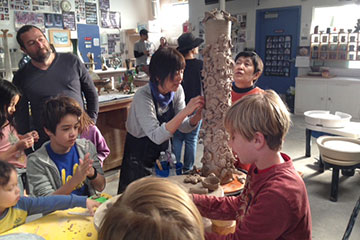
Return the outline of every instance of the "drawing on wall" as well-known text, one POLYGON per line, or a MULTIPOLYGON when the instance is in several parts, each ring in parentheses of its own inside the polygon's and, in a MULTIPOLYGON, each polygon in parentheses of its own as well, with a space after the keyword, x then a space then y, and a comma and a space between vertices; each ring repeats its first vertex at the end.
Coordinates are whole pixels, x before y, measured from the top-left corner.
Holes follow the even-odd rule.
POLYGON ((86 20, 86 24, 97 24, 97 10, 96 3, 89 2, 85 2, 85 8, 86 20))
POLYGON ((63 21, 64 29, 68 29, 72 31, 75 31, 76 29, 75 13, 73 12, 65 12, 61 15, 63 16, 63 21))
POLYGON ((54 46, 55 47, 67 47, 71 46, 70 33, 70 31, 68 30, 59 30, 49 29, 49 40, 54 46))
POLYGON ((63 28, 63 19, 61 14, 44 13, 45 19, 45 27, 48 28, 63 28))
POLYGON ((75 0, 75 11, 78 24, 79 23, 84 23, 86 22, 85 5, 85 0, 75 0))
POLYGON ((8 21, 10 20, 9 13, 9 7, 8 0, 0 0, 0 21, 8 21))
POLYGON ((62 12, 61 11, 60 6, 60 1, 56 0, 53 0, 52 3, 52 8, 53 12, 58 13, 62 12))
POLYGON ((236 22, 232 22, 231 31, 231 39, 233 47, 232 48, 232 54, 235 55, 240 52, 244 50, 246 41, 246 30, 247 20, 247 16, 244 12, 240 14, 236 14, 232 15, 238 20, 236 22))
POLYGON ((17 32, 20 28, 21 27, 26 24, 34 25, 36 26, 43 31, 45 31, 44 18, 44 14, 42 13, 28 12, 16 11, 14 12, 15 16, 15 29, 17 32))
POLYGON ((27 11, 31 10, 30 5, 30 0, 10 0, 10 9, 17 10, 27 10, 27 11))
POLYGON ((102 10, 108 11, 110 9, 110 5, 109 0, 99 0, 99 9, 102 10))
POLYGON ((289 60, 291 60, 291 41, 292 35, 277 35, 275 36, 266 36, 265 57, 265 72, 264 70, 266 76, 290 76, 290 64, 289 60))
POLYGON ((120 12, 106 11, 101 10, 101 26, 105 28, 121 28, 121 17, 120 12))

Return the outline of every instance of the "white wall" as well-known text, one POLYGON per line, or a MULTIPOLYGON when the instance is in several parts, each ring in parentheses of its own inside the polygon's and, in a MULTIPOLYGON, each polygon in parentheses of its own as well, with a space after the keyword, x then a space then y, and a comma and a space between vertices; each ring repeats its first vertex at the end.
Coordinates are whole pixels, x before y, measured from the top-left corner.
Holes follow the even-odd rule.
MULTIPOLYGON (((234 0, 232 1, 226 2, 226 10, 232 14, 241 13, 247 13, 247 33, 248 37, 246 46, 253 48, 255 47, 255 36, 256 14, 256 10, 260 9, 275 8, 294 6, 301 6, 301 36, 307 36, 314 30, 310 29, 312 16, 313 7, 321 7, 342 5, 346 3, 342 2, 339 2, 339 0, 297 0, 260 0, 260 6, 257 5, 258 0, 234 0)), ((189 10, 190 8, 189 18, 192 25, 195 26, 195 34, 199 33, 198 32, 198 18, 204 16, 204 12, 211 10, 215 8, 219 8, 219 4, 205 5, 205 0, 189 0, 189 10)), ((305 42, 309 45, 309 42, 303 41, 299 43, 302 45, 306 45, 305 42)), ((357 0, 353 0, 351 3, 357 2, 357 0)))
MULTIPOLYGON (((260 0, 260 5, 258 6, 258 0, 234 0, 226 3, 226 11, 232 14, 241 13, 247 13, 247 38, 246 47, 255 48, 255 38, 256 16, 256 10, 262 9, 275 8, 294 6, 301 6, 301 22, 300 37, 306 37, 306 40, 300 40, 300 46, 310 46, 310 41, 309 36, 313 31, 311 27, 312 16, 314 7, 319 7, 340 6, 346 4, 360 3, 360 0, 351 0, 346 2, 337 0, 283 0, 260 0)), ((198 34, 199 17, 203 18, 205 12, 218 8, 219 10, 219 4, 205 5, 205 0, 189 0, 189 18, 191 23, 195 28, 194 34, 198 34)), ((341 66, 331 67, 331 73, 337 75, 356 77, 360 76, 360 69, 345 69, 341 66)), ((299 68, 298 74, 301 75, 305 74, 310 70, 307 68, 299 68)))
MULTIPOLYGON (((136 28, 138 23, 145 23, 151 18, 150 5, 150 0, 110 0, 110 11, 119 11, 121 14, 121 29, 129 29, 136 28)), ((10 10, 10 21, 0 21, 0 29, 9 29, 9 33, 11 33, 14 37, 9 40, 9 48, 17 48, 19 47, 15 40, 16 34, 14 26, 14 17, 13 10, 10 10)), ((114 29, 110 29, 100 28, 101 33, 105 32, 110 33, 118 33, 118 30, 114 29)), ((75 11, 75 7, 74 0, 70 0, 72 7, 71 11, 75 11)), ((98 23, 100 27, 100 14, 98 14, 98 23)), ((76 37, 76 32, 72 32, 72 38, 76 37)))

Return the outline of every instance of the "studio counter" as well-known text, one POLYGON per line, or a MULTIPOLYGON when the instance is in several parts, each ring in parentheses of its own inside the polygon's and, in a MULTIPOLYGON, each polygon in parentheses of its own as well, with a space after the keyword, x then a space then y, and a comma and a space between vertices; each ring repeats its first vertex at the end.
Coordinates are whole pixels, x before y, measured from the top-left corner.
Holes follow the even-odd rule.
POLYGON ((99 96, 99 114, 98 119, 96 124, 99 129, 104 137, 110 150, 110 155, 105 159, 103 167, 104 171, 115 168, 121 166, 122 162, 125 140, 126 135, 126 131, 125 124, 130 106, 133 98, 133 94, 129 94, 113 93, 99 96))

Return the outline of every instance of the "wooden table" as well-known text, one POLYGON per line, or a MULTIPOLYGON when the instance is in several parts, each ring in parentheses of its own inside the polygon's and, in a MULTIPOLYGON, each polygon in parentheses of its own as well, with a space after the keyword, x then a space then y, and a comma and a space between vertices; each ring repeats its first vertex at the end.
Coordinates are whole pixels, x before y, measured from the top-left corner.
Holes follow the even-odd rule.
POLYGON ((82 213, 86 213, 88 209, 82 208, 75 208, 59 211, 57 211, 33 221, 19 226, 15 228, 0 235, 4 235, 14 233, 30 233, 38 235, 48 240, 62 240, 66 239, 87 240, 97 240, 98 235, 94 225, 92 216, 70 215, 69 212, 82 213))
POLYGON ((118 94, 119 98, 114 100, 108 101, 100 102, 102 97, 103 99, 107 95, 99 96, 99 114, 96 125, 99 129, 104 137, 110 150, 110 155, 105 159, 103 167, 104 171, 121 166, 122 162, 125 141, 126 133, 125 123, 127 119, 128 111, 130 107, 132 101, 133 95, 118 94))

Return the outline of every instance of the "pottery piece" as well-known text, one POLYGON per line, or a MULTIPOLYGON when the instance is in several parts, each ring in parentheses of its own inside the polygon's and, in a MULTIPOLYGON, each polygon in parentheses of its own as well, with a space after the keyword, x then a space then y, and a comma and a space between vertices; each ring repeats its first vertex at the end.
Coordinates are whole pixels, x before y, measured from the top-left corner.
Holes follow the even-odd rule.
POLYGON ((349 123, 352 116, 346 113, 339 112, 335 112, 335 114, 330 114, 330 111, 316 110, 310 110, 312 111, 307 111, 304 113, 305 117, 305 122, 312 125, 331 128, 340 128, 344 127, 349 123))
POLYGON ((214 10, 214 11, 205 13, 205 17, 203 21, 205 26, 205 34, 206 44, 202 54, 204 58, 204 65, 202 74, 204 78, 203 82, 205 105, 203 112, 203 121, 199 136, 200 140, 203 140, 204 148, 203 156, 201 160, 203 164, 202 171, 203 176, 207 177, 210 173, 214 173, 220 180, 222 184, 231 181, 234 168, 233 164, 235 159, 227 143, 229 137, 223 126, 223 121, 226 111, 231 107, 231 86, 233 79, 233 72, 234 64, 231 53, 231 40, 230 36, 231 22, 233 19, 230 14, 223 11, 214 10))
POLYGON ((343 161, 354 162, 354 164, 360 163, 360 140, 355 139, 346 137, 324 136, 317 138, 317 144, 319 148, 320 153, 322 157, 329 158, 330 160, 343 161))

